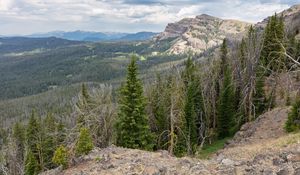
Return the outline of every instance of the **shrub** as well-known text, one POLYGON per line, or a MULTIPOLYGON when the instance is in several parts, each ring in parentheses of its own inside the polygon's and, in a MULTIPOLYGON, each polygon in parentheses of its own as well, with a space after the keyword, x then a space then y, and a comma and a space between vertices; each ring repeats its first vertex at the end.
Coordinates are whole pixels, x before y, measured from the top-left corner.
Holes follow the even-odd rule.
POLYGON ((68 156, 67 149, 62 145, 60 146, 56 149, 56 150, 52 159, 52 162, 59 166, 62 166, 64 169, 67 168, 68 162, 68 156))

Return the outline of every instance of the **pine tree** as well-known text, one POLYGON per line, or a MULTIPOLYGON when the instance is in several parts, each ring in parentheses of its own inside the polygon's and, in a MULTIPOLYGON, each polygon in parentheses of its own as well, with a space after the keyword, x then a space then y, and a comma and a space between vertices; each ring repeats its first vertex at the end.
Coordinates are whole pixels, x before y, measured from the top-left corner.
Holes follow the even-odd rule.
POLYGON ((187 93, 185 103, 184 111, 186 122, 186 134, 188 153, 190 155, 194 153, 195 149, 194 149, 197 145, 197 133, 196 120, 195 101, 194 96, 195 90, 195 86, 191 81, 190 85, 188 85, 187 93))
POLYGON ((30 118, 29 121, 26 131, 26 139, 28 148, 30 149, 32 153, 35 156, 36 160, 39 156, 39 148, 37 146, 39 142, 39 134, 41 129, 40 124, 37 119, 36 114, 37 113, 33 110, 30 118))
POLYGON ((143 89, 142 85, 140 81, 137 77, 137 73, 138 69, 136 63, 136 58, 133 56, 127 70, 127 76, 125 85, 121 88, 119 102, 119 108, 118 119, 116 127, 117 131, 117 145, 130 148, 137 148, 149 150, 153 150, 153 136, 150 130, 149 124, 148 117, 145 112, 145 105, 146 107, 145 99, 143 95, 143 89))
POLYGON ((219 100, 218 109, 218 134, 220 139, 225 138, 232 135, 234 131, 235 127, 234 119, 235 113, 235 106, 234 91, 232 85, 232 79, 230 70, 227 66, 227 68, 225 68, 225 73, 223 83, 219 100))
POLYGON ((26 156, 25 164, 25 168, 24 173, 26 175, 37 175, 39 173, 40 169, 40 168, 35 156, 34 155, 31 150, 29 150, 26 156))
POLYGON ((48 113, 43 123, 44 126, 42 130, 42 137, 44 137, 42 141, 41 148, 43 149, 42 153, 42 157, 44 165, 45 168, 49 169, 54 167, 53 162, 52 164, 52 159, 54 152, 54 151, 57 146, 55 142, 56 137, 55 133, 56 127, 56 121, 53 115, 49 113, 48 113))
POLYGON ((185 84, 186 90, 185 104, 184 107, 185 124, 184 129, 185 127, 185 134, 186 140, 187 146, 186 144, 187 150, 189 155, 193 154, 197 145, 197 127, 196 123, 197 119, 197 115, 199 111, 195 111, 199 109, 198 105, 197 107, 195 106, 198 99, 194 98, 198 90, 198 81, 196 81, 195 74, 195 66, 193 62, 190 57, 189 57, 185 64, 185 69, 183 73, 183 79, 185 84))
POLYGON ((80 130, 80 134, 78 140, 76 144, 75 153, 77 156, 86 155, 91 151, 94 147, 91 136, 88 129, 86 128, 81 128, 80 130))
POLYGON ((288 119, 285 124, 285 130, 288 132, 299 131, 300 129, 300 97, 298 97, 292 108, 292 111, 289 113, 288 118, 288 119))
POLYGON ((64 141, 66 137, 66 131, 65 126, 62 121, 60 121, 56 124, 55 131, 55 145, 58 146, 62 144, 63 144, 64 141))
POLYGON ((246 66, 246 48, 247 46, 244 38, 243 38, 240 45, 239 46, 239 57, 242 70, 244 70, 246 66))
MULTIPOLYGON (((278 71, 284 67, 285 63, 285 57, 283 53, 283 49, 282 46, 284 46, 284 35, 285 35, 284 31, 284 27, 283 18, 277 18, 279 17, 275 14, 274 16, 270 17, 270 18, 264 32, 264 38, 263 47, 261 52, 261 56, 260 60, 262 65, 269 68, 274 71, 278 71)), ((269 74, 268 72, 267 75, 269 74)))
POLYGON ((60 146, 56 149, 53 157, 52 160, 53 163, 59 166, 62 166, 64 170, 66 167, 67 169, 68 161, 68 156, 67 149, 62 145, 60 146))
POLYGON ((18 122, 16 122, 13 128, 13 137, 15 141, 16 145, 16 157, 19 163, 22 164, 23 164, 25 149, 25 128, 18 122))
POLYGON ((261 67, 257 67, 256 74, 255 90, 253 98, 253 102, 255 107, 255 112, 256 116, 255 117, 259 116, 261 114, 266 110, 267 106, 267 101, 265 96, 264 85, 264 76, 263 71, 261 67))
POLYGON ((222 42, 220 53, 221 51, 221 66, 220 79, 223 79, 223 77, 225 74, 225 72, 227 68, 228 64, 228 60, 227 56, 228 52, 227 47, 227 42, 226 37, 223 41, 223 44, 222 42))
POLYGON ((235 103, 236 103, 234 90, 232 80, 231 71, 229 67, 228 59, 227 54, 228 54, 227 47, 227 42, 225 38, 221 47, 221 71, 220 75, 221 75, 222 86, 220 86, 220 95, 218 99, 218 113, 217 111, 218 119, 218 134, 221 139, 232 135, 233 133, 235 128, 236 128, 234 120, 234 117, 236 113, 235 108, 235 103))

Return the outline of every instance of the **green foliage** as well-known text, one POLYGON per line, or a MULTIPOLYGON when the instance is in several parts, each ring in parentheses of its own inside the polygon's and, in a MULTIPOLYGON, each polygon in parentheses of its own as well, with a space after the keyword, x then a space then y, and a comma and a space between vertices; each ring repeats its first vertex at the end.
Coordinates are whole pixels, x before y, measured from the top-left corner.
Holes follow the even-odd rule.
POLYGON ((288 117, 288 119, 285 124, 285 130, 288 132, 299 131, 300 129, 300 98, 298 97, 296 101, 293 105, 292 110, 289 114, 288 117))
POLYGON ((158 75, 156 79, 157 80, 151 92, 151 97, 148 97, 149 101, 149 105, 151 105, 151 112, 153 113, 155 122, 152 130, 153 130, 157 139, 156 149, 168 149, 169 133, 166 131, 169 131, 170 123, 168 119, 169 115, 169 110, 168 106, 170 105, 170 89, 169 85, 170 85, 168 81, 163 81, 161 77, 158 75))
MULTIPOLYGON (((132 53, 136 53, 144 57, 147 57, 147 61, 143 61, 140 66, 144 69, 149 69, 154 65, 180 59, 180 56, 162 55, 152 55, 153 51, 163 52, 169 49, 171 41, 162 41, 158 44, 151 42, 116 42, 94 43, 86 43, 70 41, 58 42, 45 39, 41 42, 30 41, 23 45, 18 43, 23 41, 5 41, 1 40, 0 61, 0 74, 4 76, 0 76, 0 99, 7 99, 27 96, 44 92, 57 87, 84 82, 105 82, 122 78, 126 71, 127 57, 132 53), (41 50, 38 52, 32 52, 35 50, 41 50), (29 51, 29 54, 23 51, 29 51), (15 43, 10 46, 11 42, 15 43)), ((52 39, 56 41, 61 39, 52 39)))
POLYGON ((64 169, 67 168, 68 162, 68 153, 66 148, 62 145, 60 146, 56 149, 53 157, 52 160, 53 163, 59 166, 62 166, 64 169))
POLYGON ((26 156, 25 164, 25 168, 24 173, 26 175, 37 175, 39 173, 40 169, 40 168, 37 161, 35 156, 34 155, 31 150, 29 150, 26 156))
POLYGON ((89 131, 87 128, 81 128, 80 130, 80 134, 78 140, 76 144, 75 153, 77 156, 86 155, 94 148, 93 142, 89 131))
POLYGON ((54 152, 55 148, 59 145, 56 145, 56 134, 55 136, 56 130, 56 121, 53 115, 49 113, 48 113, 46 117, 43 122, 43 127, 41 130, 41 135, 40 135, 42 140, 40 146, 40 150, 42 150, 40 156, 42 156, 43 163, 43 167, 48 169, 54 167, 52 163, 52 159, 54 152))
POLYGON ((222 139, 232 135, 234 133, 235 125, 234 119, 235 113, 235 105, 234 92, 233 88, 232 81, 231 73, 229 68, 228 67, 225 71, 224 79, 218 104, 218 134, 219 138, 222 139))
POLYGON ((28 124, 26 131, 26 137, 27 145, 30 150, 35 157, 38 158, 39 154, 39 150, 38 146, 39 142, 39 136, 41 129, 40 123, 38 121, 36 116, 36 112, 33 110, 30 118, 28 124))
POLYGON ((137 148, 149 150, 153 150, 153 136, 150 130, 149 124, 148 117, 145 112, 145 105, 146 107, 145 99, 143 95, 143 89, 142 85, 140 81, 137 77, 137 73, 138 69, 136 63, 135 57, 132 57, 130 64, 128 66, 126 82, 121 89, 120 93, 119 104, 119 110, 116 128, 117 132, 117 145, 130 148, 137 148))
POLYGON ((279 71, 279 70, 284 68, 285 64, 285 57, 283 53, 283 47, 285 46, 284 35, 285 37, 283 19, 281 16, 280 18, 275 14, 274 16, 270 17, 264 33, 264 38, 263 47, 261 52, 261 56, 260 60, 262 65, 269 68, 274 71, 279 71))
POLYGON ((217 140, 210 144, 203 145, 205 146, 200 150, 199 151, 197 155, 198 158, 203 159, 207 159, 211 157, 213 155, 218 151, 221 149, 223 149, 226 142, 230 139, 232 138, 225 138, 223 139, 217 140))
POLYGON ((185 84, 186 88, 186 92, 184 109, 183 110, 185 118, 185 127, 184 125, 185 130, 186 144, 187 150, 190 155, 194 153, 196 148, 198 139, 197 138, 197 127, 196 123, 197 119, 198 116, 201 111, 201 106, 197 106, 202 104, 197 103, 202 99, 196 99, 196 94, 199 95, 199 89, 200 91, 199 85, 200 81, 196 81, 195 72, 195 66, 190 57, 188 59, 185 64, 185 69, 183 73, 183 80, 185 84))
POLYGON ((239 46, 239 57, 241 65, 242 70, 244 70, 246 66, 246 51, 247 47, 246 49, 247 46, 244 38, 243 38, 240 45, 239 46))
POLYGON ((221 46, 221 51, 220 49, 221 54, 220 59, 221 57, 221 71, 220 73, 222 79, 225 74, 226 69, 228 65, 228 60, 227 56, 228 52, 227 47, 227 42, 226 37, 223 41, 222 45, 221 46))
POLYGON ((265 96, 264 85, 264 79, 265 79, 263 71, 261 67, 258 67, 256 71, 256 77, 255 88, 255 92, 253 97, 253 101, 255 108, 255 112, 256 116, 255 117, 259 116, 261 114, 266 110, 267 106, 267 101, 265 96))
POLYGON ((16 159, 17 157, 19 164, 20 162, 22 163, 24 159, 25 147, 25 129, 23 125, 18 122, 16 122, 13 128, 13 137, 16 144, 16 159))
POLYGON ((220 95, 218 101, 217 113, 218 119, 218 135, 220 139, 222 139, 232 135, 233 134, 235 129, 236 129, 234 116, 236 115, 236 109, 235 111, 236 103, 234 89, 232 81, 231 70, 229 66, 227 55, 227 44, 226 39, 224 39, 221 50, 221 75, 223 75, 222 83, 223 83, 220 90, 220 95))

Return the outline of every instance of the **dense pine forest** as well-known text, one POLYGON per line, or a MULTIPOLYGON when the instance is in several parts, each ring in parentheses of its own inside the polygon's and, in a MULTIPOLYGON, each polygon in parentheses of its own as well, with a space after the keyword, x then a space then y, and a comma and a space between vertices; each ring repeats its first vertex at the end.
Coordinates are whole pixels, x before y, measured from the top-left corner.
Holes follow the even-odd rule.
MULTIPOLYGON (((241 41, 232 40, 225 38, 222 44, 203 60, 196 59, 200 56, 190 52, 183 63, 175 66, 166 71, 161 71, 149 78, 142 77, 139 68, 149 66, 136 54, 132 53, 126 64, 127 68, 126 77, 122 83, 116 88, 109 84, 96 86, 86 83, 81 84, 78 94, 70 100, 69 105, 70 112, 66 115, 61 115, 56 111, 44 111, 43 115, 33 107, 29 118, 15 123, 10 127, 1 127, 0 134, 0 174, 18 175, 19 174, 32 175, 61 166, 67 169, 75 158, 86 155, 95 147, 104 148, 112 144, 122 147, 151 151, 166 150, 172 155, 179 157, 187 156, 199 158, 204 154, 204 150, 220 142, 225 143, 238 131, 243 124, 255 120, 258 116, 282 103, 287 106, 293 106, 284 129, 288 132, 300 131, 299 115, 300 99, 300 93, 299 89, 296 95, 291 95, 288 89, 282 90, 279 83, 282 76, 288 77, 289 81, 299 81, 300 77, 299 70, 300 42, 294 38, 297 32, 286 32, 282 16, 276 15, 270 17, 264 31, 251 25, 246 35, 241 41)), ((0 93, 7 95, 18 96, 18 89, 14 89, 13 94, 0 93)), ((155 62, 159 61, 152 56, 148 59, 155 62)), ((125 70, 121 70, 113 76, 125 73, 125 70)), ((86 77, 88 82, 95 77, 86 77)), ((40 91, 40 89, 32 89, 32 91, 40 91)), ((79 82, 76 78, 73 82, 79 82)), ((75 49, 79 53, 84 54, 75 49)))

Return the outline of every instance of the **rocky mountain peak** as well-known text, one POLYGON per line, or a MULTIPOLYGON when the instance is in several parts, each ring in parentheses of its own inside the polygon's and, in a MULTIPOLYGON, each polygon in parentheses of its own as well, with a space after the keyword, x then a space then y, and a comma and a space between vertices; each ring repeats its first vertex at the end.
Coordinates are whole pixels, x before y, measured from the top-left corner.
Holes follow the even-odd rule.
POLYGON ((212 20, 219 19, 219 18, 206 14, 202 14, 195 17, 198 19, 205 20, 212 20))
POLYGON ((229 37, 236 34, 244 32, 251 25, 248 23, 235 20, 225 20, 211 16, 206 14, 196 16, 195 18, 185 18, 177 22, 168 24, 164 32, 161 33, 154 39, 159 40, 163 40, 167 39, 174 38, 172 45, 168 52, 175 54, 181 54, 186 52, 190 50, 197 53, 200 53, 208 49, 220 44, 225 37, 229 37))

